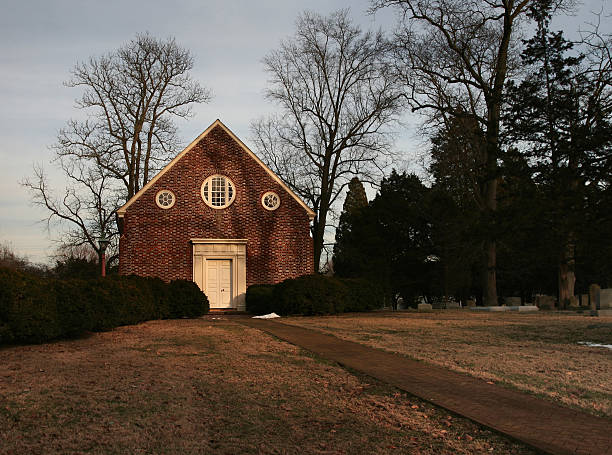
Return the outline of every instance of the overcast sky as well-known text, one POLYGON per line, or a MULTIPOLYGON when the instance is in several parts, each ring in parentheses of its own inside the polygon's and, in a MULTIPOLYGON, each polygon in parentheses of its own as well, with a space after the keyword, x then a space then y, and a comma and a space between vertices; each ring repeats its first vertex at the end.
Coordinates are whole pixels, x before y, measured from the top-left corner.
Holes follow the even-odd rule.
MULTIPOLYGON (((191 50, 195 57, 193 77, 212 90, 214 97, 211 103, 195 107, 195 118, 180 124, 180 135, 186 145, 218 117, 249 146, 249 122, 271 111, 272 107, 262 96, 267 81, 261 62, 262 57, 293 32, 295 19, 304 7, 325 14, 337 9, 350 7, 353 18, 365 28, 392 29, 394 22, 392 11, 380 12, 373 16, 367 14, 368 0, 311 0, 307 2, 284 0, 235 1, 187 0, 121 0, 0 0, 0 243, 9 243, 16 252, 35 261, 43 261, 55 249, 44 225, 37 223, 47 213, 29 204, 30 196, 19 184, 20 179, 32 175, 32 163, 41 163, 51 172, 49 145, 53 144, 58 130, 71 118, 79 115, 74 108, 74 100, 80 95, 78 89, 62 86, 76 62, 114 50, 134 37, 136 33, 147 31, 159 38, 176 37, 178 43, 191 50)), ((575 30, 586 17, 586 11, 600 8, 606 0, 589 0, 577 18, 564 20, 568 31, 575 30)), ((418 147, 413 129, 409 126, 400 136, 397 146, 410 159, 408 148, 418 147)), ((60 175, 52 172, 53 184, 60 175)))

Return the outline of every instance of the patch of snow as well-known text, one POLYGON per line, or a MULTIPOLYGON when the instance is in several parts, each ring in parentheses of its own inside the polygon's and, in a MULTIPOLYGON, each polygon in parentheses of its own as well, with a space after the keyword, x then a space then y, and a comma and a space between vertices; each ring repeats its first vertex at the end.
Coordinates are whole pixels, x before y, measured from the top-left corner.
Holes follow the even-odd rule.
POLYGON ((601 344, 597 343, 582 341, 581 340, 578 344, 587 346, 592 347, 601 347, 606 348, 612 350, 612 345, 601 344))
POLYGON ((269 314, 257 316, 252 317, 254 318, 263 319, 268 319, 277 318, 281 317, 275 313, 271 313, 269 314))

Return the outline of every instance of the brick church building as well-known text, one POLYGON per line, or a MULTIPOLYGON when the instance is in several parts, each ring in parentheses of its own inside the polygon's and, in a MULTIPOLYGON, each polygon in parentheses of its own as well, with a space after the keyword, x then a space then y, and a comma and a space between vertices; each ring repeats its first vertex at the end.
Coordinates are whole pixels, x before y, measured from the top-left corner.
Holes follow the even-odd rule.
POLYGON ((309 225, 315 213, 298 197, 247 147, 221 122, 221 121, 217 120, 177 156, 122 207, 117 210, 120 238, 119 272, 125 275, 157 276, 165 280, 186 279, 195 281, 209 298, 211 308, 225 308, 244 309, 246 288, 251 285, 273 283, 313 272, 313 245, 309 225))

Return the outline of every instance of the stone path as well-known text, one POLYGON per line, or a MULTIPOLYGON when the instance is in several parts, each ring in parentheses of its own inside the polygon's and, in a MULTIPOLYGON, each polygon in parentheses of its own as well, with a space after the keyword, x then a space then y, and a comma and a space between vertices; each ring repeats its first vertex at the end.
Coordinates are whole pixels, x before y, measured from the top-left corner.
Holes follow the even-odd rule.
POLYGON ((267 320, 239 318, 236 322, 261 330, 331 360, 385 382, 423 399, 523 442, 537 449, 552 454, 612 454, 612 420, 598 417, 576 410, 560 406, 548 401, 517 391, 509 389, 439 367, 410 359, 404 356, 372 348, 353 342, 344 340, 312 330, 267 320))

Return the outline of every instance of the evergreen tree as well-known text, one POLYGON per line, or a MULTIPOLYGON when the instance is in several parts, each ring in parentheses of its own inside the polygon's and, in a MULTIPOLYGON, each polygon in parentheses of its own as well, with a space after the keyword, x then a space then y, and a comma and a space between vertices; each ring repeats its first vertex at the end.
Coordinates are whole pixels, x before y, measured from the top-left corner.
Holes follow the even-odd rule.
POLYGON ((486 274, 486 248, 487 240, 493 241, 497 236, 495 221, 485 216, 489 212, 485 210, 486 205, 483 182, 486 170, 484 159, 485 136, 477 120, 467 113, 449 120, 431 139, 432 145, 430 172, 434 180, 432 191, 433 240, 441 269, 441 285, 444 295, 454 295, 463 300, 475 294, 480 302, 484 300, 482 284, 486 274))
POLYGON ((368 205, 368 202, 364 186, 358 177, 353 177, 350 181, 348 185, 348 190, 343 206, 343 213, 350 214, 368 205))
POLYGON ((436 281, 431 278, 437 263, 431 261, 433 248, 431 241, 431 226, 429 204, 429 191, 415 174, 399 174, 394 170, 389 177, 382 180, 380 191, 372 202, 366 207, 353 211, 352 215, 346 217, 347 226, 340 231, 334 258, 335 271, 339 276, 367 278, 375 282, 383 288, 389 300, 394 303, 397 295, 401 295, 407 302, 412 302, 417 295, 431 295, 430 284, 436 281))
POLYGON ((534 180, 538 187, 542 201, 539 216, 549 221, 546 239, 551 241, 557 258, 559 303, 566 305, 574 294, 576 261, 576 254, 581 238, 585 236, 583 221, 587 216, 587 196, 599 193, 588 187, 596 188, 609 173, 612 136, 610 101, 610 70, 584 65, 584 55, 574 52, 574 44, 566 40, 561 32, 551 32, 549 28, 550 16, 549 1, 536 2, 530 13, 539 23, 535 36, 526 42, 523 59, 528 75, 520 84, 510 83, 507 90, 509 107, 506 117, 508 128, 508 139, 516 141, 526 154, 534 180))
POLYGON ((542 233, 550 233, 553 227, 549 218, 542 216, 542 211, 546 204, 542 191, 533 179, 531 167, 526 156, 514 148, 510 148, 505 154, 502 168, 503 172, 500 182, 499 205, 498 212, 499 216, 497 225, 499 244, 499 285, 500 293, 505 296, 520 296, 527 302, 532 302, 534 294, 554 294, 557 288, 556 273, 558 258, 554 252, 555 244, 553 237, 542 233))
POLYGON ((344 275, 349 275, 357 273, 351 268, 358 267, 356 261, 359 254, 358 251, 352 251, 358 244, 358 240, 354 238, 353 226, 358 222, 358 218, 363 208, 368 206, 368 202, 365 190, 361 181, 357 177, 353 177, 348 184, 348 191, 343 206, 335 236, 335 240, 333 261, 334 271, 340 269, 344 275))

